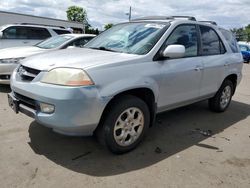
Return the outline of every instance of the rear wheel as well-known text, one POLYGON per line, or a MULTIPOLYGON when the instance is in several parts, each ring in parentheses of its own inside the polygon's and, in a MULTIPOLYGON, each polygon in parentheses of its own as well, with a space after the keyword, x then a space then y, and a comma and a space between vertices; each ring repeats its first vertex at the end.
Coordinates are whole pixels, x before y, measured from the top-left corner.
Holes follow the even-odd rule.
POLYGON ((209 99, 209 107, 212 111, 219 112, 223 112, 227 109, 230 104, 233 93, 234 87, 233 82, 229 80, 225 80, 216 94, 213 98, 209 99))
POLYGON ((110 109, 105 118, 103 124, 99 129, 98 134, 99 140, 104 141, 106 146, 114 153, 124 153, 129 151, 135 148, 142 140, 144 136, 148 129, 150 121, 150 115, 148 107, 146 103, 142 100, 136 97, 132 96, 125 96, 119 98, 112 102, 110 109))

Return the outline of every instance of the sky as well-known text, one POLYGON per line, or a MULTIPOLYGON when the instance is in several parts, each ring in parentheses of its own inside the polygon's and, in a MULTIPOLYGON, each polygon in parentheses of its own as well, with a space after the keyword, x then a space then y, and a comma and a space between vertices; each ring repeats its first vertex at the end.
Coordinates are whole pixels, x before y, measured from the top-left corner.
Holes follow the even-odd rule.
POLYGON ((0 0, 0 10, 5 11, 48 17, 62 19, 67 19, 66 14, 67 7, 74 5, 83 7, 87 12, 89 23, 95 28, 102 29, 106 23, 118 23, 127 21, 129 17, 125 14, 129 11, 129 6, 132 6, 132 19, 145 16, 160 15, 168 16, 173 15, 182 15, 195 16, 197 20, 211 20, 216 21, 219 25, 228 29, 242 27, 250 24, 250 0, 200 0, 202 1, 194 0, 36 0, 0 0))

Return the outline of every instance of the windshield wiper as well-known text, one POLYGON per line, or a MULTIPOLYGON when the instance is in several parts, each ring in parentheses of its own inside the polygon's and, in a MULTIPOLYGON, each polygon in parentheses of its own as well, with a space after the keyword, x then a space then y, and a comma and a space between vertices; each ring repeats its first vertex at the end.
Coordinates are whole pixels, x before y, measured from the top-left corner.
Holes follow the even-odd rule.
POLYGON ((110 49, 102 46, 100 47, 88 47, 92 49, 93 49, 106 51, 117 52, 117 51, 110 49))

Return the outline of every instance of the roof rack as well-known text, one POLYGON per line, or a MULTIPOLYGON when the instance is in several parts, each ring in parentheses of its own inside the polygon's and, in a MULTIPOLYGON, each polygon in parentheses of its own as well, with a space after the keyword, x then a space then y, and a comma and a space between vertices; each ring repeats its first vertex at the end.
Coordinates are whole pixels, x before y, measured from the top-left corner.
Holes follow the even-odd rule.
POLYGON ((194 21, 196 21, 196 18, 191 16, 148 16, 150 17, 145 17, 134 19, 131 21, 146 20, 166 20, 181 19, 186 19, 194 21))
POLYGON ((67 29, 65 27, 61 26, 49 25, 45 24, 41 24, 29 23, 17 23, 15 24, 26 25, 31 25, 42 26, 55 27, 63 29, 67 29))
POLYGON ((217 25, 218 24, 214 21, 200 21, 198 22, 208 23, 213 25, 217 25))

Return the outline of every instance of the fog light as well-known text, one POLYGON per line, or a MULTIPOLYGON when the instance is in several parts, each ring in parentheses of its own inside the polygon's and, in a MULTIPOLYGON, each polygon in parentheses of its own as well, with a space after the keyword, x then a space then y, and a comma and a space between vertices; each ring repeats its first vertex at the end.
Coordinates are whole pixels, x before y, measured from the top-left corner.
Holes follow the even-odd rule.
POLYGON ((54 105, 44 103, 40 103, 40 108, 43 113, 49 113, 49 114, 53 113, 55 109, 54 105))

